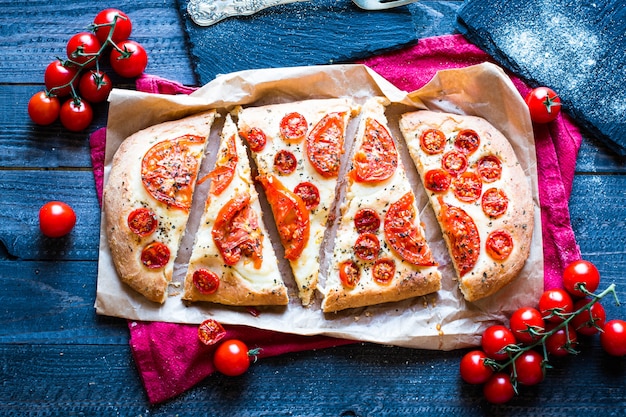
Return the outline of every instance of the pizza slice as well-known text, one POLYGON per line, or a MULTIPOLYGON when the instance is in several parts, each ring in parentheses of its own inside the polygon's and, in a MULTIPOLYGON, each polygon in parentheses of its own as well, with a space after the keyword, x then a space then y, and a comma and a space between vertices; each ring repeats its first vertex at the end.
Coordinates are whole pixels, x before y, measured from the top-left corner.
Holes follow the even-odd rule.
POLYGON ((148 299, 160 303, 165 302, 168 294, 167 288, 172 278, 174 263, 188 219, 199 168, 204 155, 206 144, 215 116, 214 110, 159 124, 133 134, 122 142, 112 161, 109 177, 103 193, 103 206, 107 237, 113 262, 121 280, 148 299))
POLYGON ((260 202, 252 180, 249 160, 236 126, 228 114, 221 133, 221 140, 215 167, 209 175, 211 179, 210 189, 201 219, 185 279, 183 299, 190 301, 205 301, 229 305, 251 306, 268 305, 286 305, 288 301, 287 290, 282 280, 275 253, 262 218, 260 202))
POLYGON ((240 135, 245 139, 254 157, 259 174, 258 179, 262 185, 271 208, 284 251, 284 255, 290 264, 302 304, 309 305, 312 301, 318 282, 321 245, 326 231, 329 213, 335 199, 335 193, 348 122, 358 109, 349 99, 321 99, 245 108, 238 111, 238 127, 240 135))
POLYGON ((528 176, 524 172, 507 138, 483 118, 426 111, 417 111, 402 115, 400 122, 400 128, 429 196, 430 201, 439 222, 459 280, 460 289, 467 301, 475 301, 493 294, 512 281, 523 267, 530 250, 534 224, 534 205, 528 176))
POLYGON ((441 276, 426 240, 420 221, 414 195, 388 126, 384 112, 388 101, 382 98, 373 98, 364 104, 354 145, 345 199, 341 209, 341 219, 336 235, 331 263, 325 285, 325 297, 322 304, 323 312, 332 312, 346 309, 402 300, 435 292, 441 288, 441 276))

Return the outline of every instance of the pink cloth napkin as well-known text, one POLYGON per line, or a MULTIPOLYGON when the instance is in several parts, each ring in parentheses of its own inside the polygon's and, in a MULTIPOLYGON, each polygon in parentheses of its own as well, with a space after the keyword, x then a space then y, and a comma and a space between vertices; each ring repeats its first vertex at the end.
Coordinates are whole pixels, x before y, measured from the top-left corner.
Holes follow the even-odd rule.
MULTIPOLYGON (((561 274, 566 264, 581 257, 571 226, 568 205, 573 180, 577 154, 582 139, 579 130, 566 116, 561 116, 553 124, 536 128, 535 132, 545 265, 545 288, 561 287, 561 274)), ((214 371, 211 358, 214 347, 206 347, 197 340, 197 326, 155 322, 149 323, 130 321, 129 325, 131 349, 150 402, 159 403, 180 394, 204 379, 214 371)), ((430 80, 437 70, 462 67, 492 60, 488 55, 459 35, 450 35, 419 40, 416 46, 361 61, 403 90, 410 91, 420 88, 430 80)), ((355 342, 321 336, 300 336, 268 331, 242 326, 225 326, 229 337, 241 339, 251 348, 262 347, 260 358, 298 351, 331 347, 355 342)), ((159 77, 143 76, 136 81, 137 90, 165 94, 188 94, 196 90, 159 77)), ((105 141, 105 128, 92 133, 90 140, 94 173, 98 195, 101 200, 105 141)), ((511 77, 521 94, 525 95, 529 89, 521 80, 511 77)))

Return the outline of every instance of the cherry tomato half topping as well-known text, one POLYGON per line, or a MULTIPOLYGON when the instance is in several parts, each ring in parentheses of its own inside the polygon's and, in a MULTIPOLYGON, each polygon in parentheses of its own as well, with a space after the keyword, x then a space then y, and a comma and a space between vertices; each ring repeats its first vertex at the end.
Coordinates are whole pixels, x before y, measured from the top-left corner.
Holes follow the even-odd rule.
POLYGON ((460 377, 466 382, 470 384, 484 384, 493 375, 494 371, 489 365, 485 364, 487 357, 486 353, 480 350, 474 350, 465 354, 460 361, 460 377))
POLYGON ((425 188, 431 191, 436 192, 443 192, 447 191, 451 184, 451 178, 450 174, 446 171, 442 169, 436 168, 438 169, 432 169, 426 172, 424 176, 424 182, 425 188))
POLYGON ((391 283, 395 274, 396 268, 395 261, 389 258, 381 258, 376 261, 372 267, 372 275, 374 282, 383 285, 387 285, 391 283))
POLYGON ((511 330, 502 325, 493 325, 484 330, 481 340, 481 345, 486 355, 495 360, 503 360, 508 358, 508 353, 504 350, 507 346, 516 344, 516 340, 511 330))
POLYGON ((220 279, 218 275, 214 272, 206 269, 199 269, 193 272, 192 279, 195 288, 201 293, 207 295, 213 294, 217 291, 219 287, 220 279))
POLYGON ((226 332, 222 325, 217 321, 213 319, 207 319, 200 324, 198 328, 198 339, 204 344, 208 346, 213 345, 220 341, 226 336, 226 332))
POLYGON ((505 230, 500 229, 492 232, 487 236, 486 243, 486 249, 487 253, 492 259, 500 261, 507 259, 513 251, 514 245, 513 239, 509 232, 505 230))
POLYGON ((282 138, 289 143, 297 143, 304 139, 308 130, 308 124, 304 116, 297 112, 290 112, 281 119, 279 126, 279 131, 282 138))
POLYGON ((461 201, 466 202, 472 202, 476 201, 480 198, 482 191, 482 182, 476 173, 469 171, 467 171, 454 178, 452 182, 454 195, 461 201))
POLYGON ((44 126, 49 125, 56 121, 60 114, 60 108, 61 106, 58 98, 45 91, 40 91, 31 97, 28 104, 28 112, 29 116, 34 123, 44 126))
POLYGON ((259 128, 254 127, 246 131, 240 131, 239 133, 247 142, 252 152, 258 152, 262 151, 265 147, 267 143, 267 137, 265 133, 259 128))
POLYGON ((433 155, 441 153, 445 148, 446 139, 445 135, 441 130, 435 129, 428 129, 423 132, 420 137, 420 144, 423 151, 428 154, 433 155))
POLYGON ((132 31, 132 23, 129 17, 123 12, 117 9, 109 8, 98 13, 94 19, 94 30, 97 37, 101 44, 105 43, 112 29, 113 29, 113 33, 111 36, 111 40, 116 43, 120 42, 129 38, 132 31))
POLYGON ((551 89, 547 87, 538 87, 529 92, 525 100, 530 112, 531 120, 536 123, 547 123, 556 119, 561 109, 561 101, 558 95, 551 89))
POLYGON ((339 264, 339 275, 342 285, 346 288, 350 289, 355 288, 360 280, 360 270, 358 266, 355 262, 351 260, 347 260, 339 264))
POLYGON ((449 172, 453 176, 457 176, 461 174, 467 170, 468 166, 468 161, 466 157, 462 152, 458 151, 449 151, 443 155, 442 160, 442 168, 449 172))
POLYGON ((130 230, 137 235, 143 237, 147 236, 153 233, 158 226, 158 221, 154 212, 147 208, 139 208, 132 211, 129 215, 127 220, 130 230))
POLYGON ((161 269, 169 262, 170 258, 170 251, 168 247, 164 243, 158 242, 152 242, 144 248, 141 254, 141 261, 147 268, 152 269, 161 269))
POLYGON ((296 157, 292 152, 285 150, 279 150, 275 156, 274 161, 274 166, 276 170, 279 174, 286 175, 290 174, 296 170, 297 165, 297 161, 296 157))
POLYGON ((473 130, 469 129, 465 129, 460 131, 457 135, 454 144, 455 148, 469 155, 475 152, 479 148, 480 144, 480 138, 477 132, 473 130))
POLYGON ((76 216, 74 211, 71 206, 59 201, 52 201, 43 205, 39 211, 39 224, 41 232, 47 237, 56 238, 67 235, 73 228, 76 222, 76 216))
POLYGON ((626 356, 626 321, 618 319, 614 319, 606 323, 604 327, 604 331, 601 333, 600 338, 601 344, 604 350, 609 354, 613 356, 626 356))
POLYGON ((521 307, 513 313, 510 318, 510 328, 518 342, 529 344, 533 343, 540 337, 539 334, 544 332, 545 328, 545 324, 540 312, 534 308, 530 307, 521 307))
POLYGON ((483 211, 485 215, 489 217, 496 218, 502 215, 507 211, 508 207, 508 198, 506 194, 502 189, 494 188, 490 188, 484 192, 481 201, 481 206, 483 211))
POLYGON ((502 170, 502 164, 499 158, 492 155, 487 156, 483 157, 478 161, 476 169, 483 182, 492 182, 496 181, 501 178, 502 170))
POLYGON ((308 210, 313 210, 319 205, 320 199, 319 191, 317 187, 313 184, 309 182, 304 182, 297 185, 294 190, 294 193, 300 197, 304 201, 305 205, 308 210))
POLYGON ((371 233, 363 233, 358 236, 354 245, 354 250, 355 254, 359 259, 367 261, 372 261, 378 258, 379 253, 380 249, 380 244, 379 240, 375 234, 371 233))
POLYGON ((396 148, 391 135, 385 126, 384 126, 374 119, 368 118, 365 123, 364 139, 360 147, 356 152, 353 159, 354 167, 354 174, 357 182, 377 182, 385 180, 391 177, 395 172, 398 165, 398 156, 396 148))
POLYGON ((372 209, 366 208, 361 209, 355 214, 354 223, 357 233, 368 233, 366 232, 374 233, 378 231, 380 227, 381 222, 377 212, 372 209))
POLYGON ((147 66, 148 62, 148 57, 146 52, 142 45, 132 40, 126 40, 118 43, 116 48, 112 48, 110 55, 110 62, 111 66, 116 73, 123 77, 129 78, 133 78, 141 75, 147 66))
POLYGON ((594 264, 585 260, 578 260, 569 264, 565 269, 563 275, 563 287, 574 297, 584 297, 587 295, 580 290, 580 286, 584 286, 585 290, 593 293, 597 290, 600 280, 600 273, 594 264))
POLYGON ((223 341, 217 348, 214 354, 213 361, 215 368, 221 373, 228 376, 236 376, 241 375, 247 371, 250 365, 250 360, 248 348, 245 343, 239 340, 232 339, 223 341))
POLYGON ((339 173, 341 156, 344 151, 344 142, 345 128, 344 121, 345 113, 334 112, 326 115, 315 126, 307 137, 306 144, 307 157, 317 172, 324 177, 329 178, 337 177, 339 173))
POLYGON ((541 313, 543 318, 549 322, 556 323, 560 323, 566 319, 567 317, 573 310, 574 303, 570 295, 565 290, 558 288, 547 290, 541 295, 539 301, 539 310, 541 313))

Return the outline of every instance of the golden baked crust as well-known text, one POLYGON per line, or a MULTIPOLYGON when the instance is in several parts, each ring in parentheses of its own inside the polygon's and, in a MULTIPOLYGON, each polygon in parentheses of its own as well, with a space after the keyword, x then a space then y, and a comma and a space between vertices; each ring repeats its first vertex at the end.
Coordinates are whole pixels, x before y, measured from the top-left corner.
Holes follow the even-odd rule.
POLYGON ((289 301, 286 287, 282 280, 277 261, 267 230, 263 222, 260 203, 251 176, 251 171, 246 150, 229 115, 227 115, 221 134, 221 140, 216 163, 216 173, 222 167, 236 160, 232 178, 227 187, 222 190, 212 188, 208 195, 196 237, 185 280, 183 299, 190 301, 204 301, 229 305, 241 306, 286 305, 289 301), (260 237, 262 259, 260 265, 255 265, 252 258, 244 254, 231 265, 227 265, 212 235, 220 210, 237 196, 247 196, 252 213, 252 222, 257 224, 260 237), (203 293, 194 284, 194 273, 200 270, 212 271, 220 280, 215 292, 203 293))
POLYGON ((430 202, 439 221, 458 276, 460 289, 467 301, 474 301, 490 296, 511 282, 523 267, 530 251, 534 222, 534 207, 529 178, 521 167, 513 149, 505 136, 485 120, 478 117, 426 111, 417 111, 402 115, 400 122, 400 129, 430 198, 430 202), (486 215, 481 207, 481 199, 471 202, 463 202, 456 198, 451 187, 444 192, 427 190, 425 175, 429 170, 441 167, 442 154, 454 149, 454 139, 458 132, 469 128, 479 134, 481 144, 476 151, 468 155, 468 171, 477 171, 477 162, 487 156, 497 157, 501 162, 502 169, 501 178, 488 182, 483 181, 482 195, 491 188, 502 189, 508 198, 508 206, 504 214, 493 216, 486 215), (475 222, 480 238, 480 253, 473 267, 465 272, 455 258, 452 247, 454 243, 444 224, 445 210, 450 206, 462 209, 475 222), (509 233, 513 241, 513 250, 504 260, 497 260, 487 254, 485 244, 488 234, 501 229, 509 233), (446 138, 446 150, 433 156, 424 151, 420 143, 421 134, 428 129, 437 129, 443 132, 446 138))
POLYGON ((215 117, 215 111, 209 111, 178 120, 166 122, 147 128, 132 135, 122 142, 113 159, 108 179, 103 192, 103 206, 107 237, 113 262, 121 280, 151 301, 162 303, 167 299, 167 288, 172 278, 174 262, 189 214, 187 210, 167 205, 155 199, 145 188, 142 181, 142 160, 148 151, 160 143, 189 135, 203 139, 192 146, 189 154, 196 162, 196 171, 191 179, 191 187, 195 186, 195 180, 211 127, 215 117), (151 210, 159 222, 157 229, 147 236, 140 236, 130 230, 128 223, 128 215, 139 207, 151 210), (141 258, 142 251, 150 242, 163 242, 169 248, 170 254, 169 260, 163 268, 150 269, 143 265, 141 258))

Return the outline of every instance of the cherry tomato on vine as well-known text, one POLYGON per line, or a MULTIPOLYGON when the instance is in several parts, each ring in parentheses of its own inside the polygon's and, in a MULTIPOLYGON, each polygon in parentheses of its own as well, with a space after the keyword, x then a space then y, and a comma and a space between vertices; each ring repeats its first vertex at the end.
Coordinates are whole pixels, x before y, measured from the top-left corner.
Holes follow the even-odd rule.
POLYGON ((465 354, 461 360, 460 365, 460 377, 466 382, 470 384, 481 384, 486 382, 490 378, 494 371, 489 365, 485 364, 485 360, 488 359, 486 353, 480 350, 474 350, 465 354))
POLYGON ((558 95, 551 89, 547 87, 539 87, 530 91, 526 97, 525 101, 528 107, 532 121, 536 123, 547 123, 556 119, 561 109, 561 101, 558 95))
POLYGON ((41 232, 47 237, 56 238, 67 235, 73 228, 76 222, 76 216, 74 211, 71 206, 59 201, 52 201, 45 204, 40 208, 39 215, 39 224, 41 232))
POLYGON ((78 69, 70 64, 63 62, 59 60, 55 60, 48 65, 44 74, 44 82, 47 90, 58 97, 63 97, 69 95, 73 85, 75 88, 78 84, 78 79, 77 75, 78 69))
POLYGON ((87 101, 78 99, 69 99, 61 106, 60 115, 60 119, 63 126, 70 131, 78 132, 87 128, 93 119, 93 111, 90 104, 87 101))
POLYGON ((528 344, 530 344, 538 340, 537 333, 543 333, 545 328, 545 324, 540 312, 536 309, 531 307, 521 307, 512 314, 510 318, 510 327, 517 341, 528 344))
POLYGON ((482 335, 481 344, 484 351, 487 355, 489 357, 496 360, 503 360, 508 358, 508 353, 502 350, 507 346, 516 344, 516 340, 514 335, 510 329, 502 325, 494 325, 487 328, 482 335))
MULTIPOLYGON (((577 334, 574 327, 568 324, 567 326, 555 331, 554 333, 546 338, 545 343, 546 349, 548 353, 554 356, 561 357, 566 356, 574 352, 577 342, 577 334)), ((551 323, 547 328, 548 331, 553 331, 556 326, 556 324, 551 323)))
POLYGON ((97 58, 96 56, 100 50, 101 46, 100 42, 94 34, 89 32, 82 32, 72 36, 66 46, 66 51, 68 59, 77 64, 87 64, 86 67, 90 68, 96 65, 97 58))
POLYGON ((126 40, 117 44, 118 48, 113 48, 110 55, 110 63, 114 71, 118 74, 124 77, 131 78, 136 77, 142 74, 146 67, 148 62, 148 56, 143 46, 136 42, 131 40, 126 40))
POLYGON ((569 293, 562 289, 557 288, 555 289, 546 290, 541 296, 539 302, 539 310, 546 321, 554 323, 559 323, 564 321, 565 317, 559 315, 565 315, 572 313, 574 303, 569 293))
POLYGON ((34 123, 41 125, 48 125, 54 122, 59 117, 60 111, 60 103, 58 98, 44 91, 40 91, 31 97, 28 104, 28 112, 29 116, 34 123))
POLYGON ((613 356, 626 356, 626 321, 617 319, 615 319, 606 323, 600 336, 601 345, 607 353, 613 356))
POLYGON ((113 22, 115 21, 115 27, 111 36, 111 40, 115 43, 120 42, 129 38, 132 31, 132 23, 128 16, 123 12, 117 9, 109 8, 98 13, 94 19, 94 32, 101 44, 105 43, 111 30, 113 22))
POLYGON ((494 404, 503 404, 511 400, 515 396, 515 391, 509 375, 502 372, 498 372, 493 375, 485 384, 483 387, 483 394, 487 401, 494 404))
POLYGON ((600 275, 598 270, 594 264, 588 261, 582 260, 578 260, 569 264, 565 269, 563 275, 563 285, 566 291, 568 291, 573 297, 584 297, 587 295, 579 290, 579 285, 584 285, 586 290, 593 293, 597 290, 600 280, 600 275))
POLYGON ((528 386, 535 385, 543 381, 545 374, 543 363, 543 356, 534 350, 524 351, 514 362, 516 374, 516 380, 520 383, 528 386))
POLYGON ((81 97, 91 103, 98 103, 106 100, 113 87, 112 83, 108 75, 101 71, 92 70, 83 74, 80 79, 79 86, 79 90, 81 97))
MULTIPOLYGON (((604 307, 598 301, 590 307, 592 308, 583 311, 571 319, 571 324, 580 335, 591 336, 595 334, 605 325, 606 315, 604 307)), ((591 301, 589 298, 584 298, 576 301, 574 305, 574 312, 582 308, 591 301)))
POLYGON ((213 360, 215 368, 221 373, 228 376, 237 376, 246 372, 250 365, 250 359, 248 347, 244 342, 235 339, 231 339, 223 342, 218 346, 214 354, 213 360))

